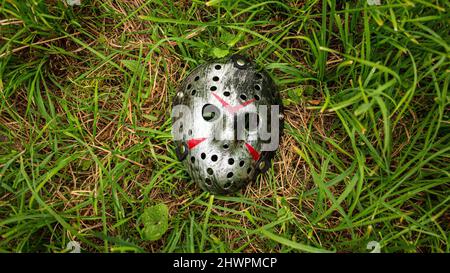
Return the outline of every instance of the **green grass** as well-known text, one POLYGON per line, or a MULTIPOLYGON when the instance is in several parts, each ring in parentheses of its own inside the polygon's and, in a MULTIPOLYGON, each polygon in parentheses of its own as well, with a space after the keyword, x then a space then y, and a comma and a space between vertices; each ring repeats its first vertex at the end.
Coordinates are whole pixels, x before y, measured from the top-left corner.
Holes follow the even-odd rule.
POLYGON ((450 252, 450 124, 448 87, 450 79, 449 2, 442 0, 425 1, 413 0, 382 1, 382 6, 369 6, 363 1, 308 0, 278 1, 237 0, 189 1, 137 0, 132 1, 82 0, 82 7, 67 7, 62 1, 18 0, 0 0, 0 252, 64 252, 68 241, 79 241, 83 252, 368 252, 367 242, 379 241, 382 252, 450 252), (213 196, 199 190, 176 159, 170 133, 170 114, 172 98, 181 79, 199 64, 210 58, 233 53, 245 53, 269 71, 277 82, 286 106, 285 134, 271 170, 245 190, 231 196, 213 196), (155 241, 142 240, 139 219, 145 208, 160 203, 169 207, 169 227, 163 237, 155 241))

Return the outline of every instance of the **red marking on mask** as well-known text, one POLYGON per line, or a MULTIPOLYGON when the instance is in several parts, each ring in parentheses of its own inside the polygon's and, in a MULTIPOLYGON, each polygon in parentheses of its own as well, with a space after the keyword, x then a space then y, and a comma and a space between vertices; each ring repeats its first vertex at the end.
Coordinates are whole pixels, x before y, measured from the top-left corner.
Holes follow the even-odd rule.
POLYGON ((223 99, 214 92, 212 94, 221 104, 226 110, 232 114, 237 112, 241 109, 254 102, 255 100, 256 99, 252 99, 244 102, 244 103, 233 106, 230 105, 223 99))
POLYGON ((192 149, 199 144, 205 140, 207 139, 205 138, 199 138, 197 139, 191 139, 187 141, 188 149, 192 149))
POLYGON ((255 161, 259 160, 260 156, 260 154, 254 147, 247 143, 245 143, 245 145, 251 155, 255 161))

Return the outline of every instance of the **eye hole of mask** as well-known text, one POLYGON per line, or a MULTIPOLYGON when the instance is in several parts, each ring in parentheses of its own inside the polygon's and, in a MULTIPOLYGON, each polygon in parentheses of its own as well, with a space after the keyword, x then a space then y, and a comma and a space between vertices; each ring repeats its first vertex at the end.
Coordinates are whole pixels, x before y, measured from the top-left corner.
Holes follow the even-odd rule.
POLYGON ((210 122, 214 121, 218 119, 220 115, 220 109, 217 107, 211 104, 205 104, 202 108, 202 116, 204 120, 210 122))

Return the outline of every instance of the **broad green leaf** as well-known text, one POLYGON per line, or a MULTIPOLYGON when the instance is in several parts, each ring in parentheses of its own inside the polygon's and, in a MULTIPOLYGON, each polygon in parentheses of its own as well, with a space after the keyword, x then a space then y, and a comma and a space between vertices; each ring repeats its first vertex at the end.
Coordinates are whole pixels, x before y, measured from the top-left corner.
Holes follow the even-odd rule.
POLYGON ((292 100, 288 99, 282 99, 283 105, 287 106, 291 105, 292 100))
POLYGON ((303 88, 299 87, 299 88, 292 89, 288 91, 288 95, 291 100, 298 103, 299 102, 301 101, 303 92, 304 91, 303 88))
POLYGON ((220 40, 230 48, 232 47, 243 38, 243 34, 241 31, 236 35, 232 33, 225 30, 222 30, 220 40))
POLYGON ((229 54, 229 50, 228 49, 214 48, 213 47, 212 54, 213 56, 217 58, 221 58, 225 57, 229 54))
POLYGON ((165 232, 167 231, 168 227, 168 208, 165 204, 161 203, 145 209, 141 217, 141 220, 144 225, 144 227, 141 234, 144 240, 148 240, 153 241, 160 239, 165 232))

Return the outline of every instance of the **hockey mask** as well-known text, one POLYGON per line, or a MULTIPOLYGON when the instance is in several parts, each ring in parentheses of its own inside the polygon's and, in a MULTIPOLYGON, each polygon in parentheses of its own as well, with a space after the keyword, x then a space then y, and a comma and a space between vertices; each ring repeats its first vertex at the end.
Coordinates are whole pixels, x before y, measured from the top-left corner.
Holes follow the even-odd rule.
POLYGON ((223 194, 235 192, 256 179, 257 175, 265 172, 270 168, 271 162, 279 143, 283 126, 283 119, 281 99, 271 78, 266 72, 258 69, 255 64, 238 54, 230 58, 222 60, 217 60, 199 66, 183 80, 173 102, 172 119, 173 124, 172 133, 175 144, 175 149, 178 159, 183 162, 193 180, 203 189, 210 192, 223 194))

